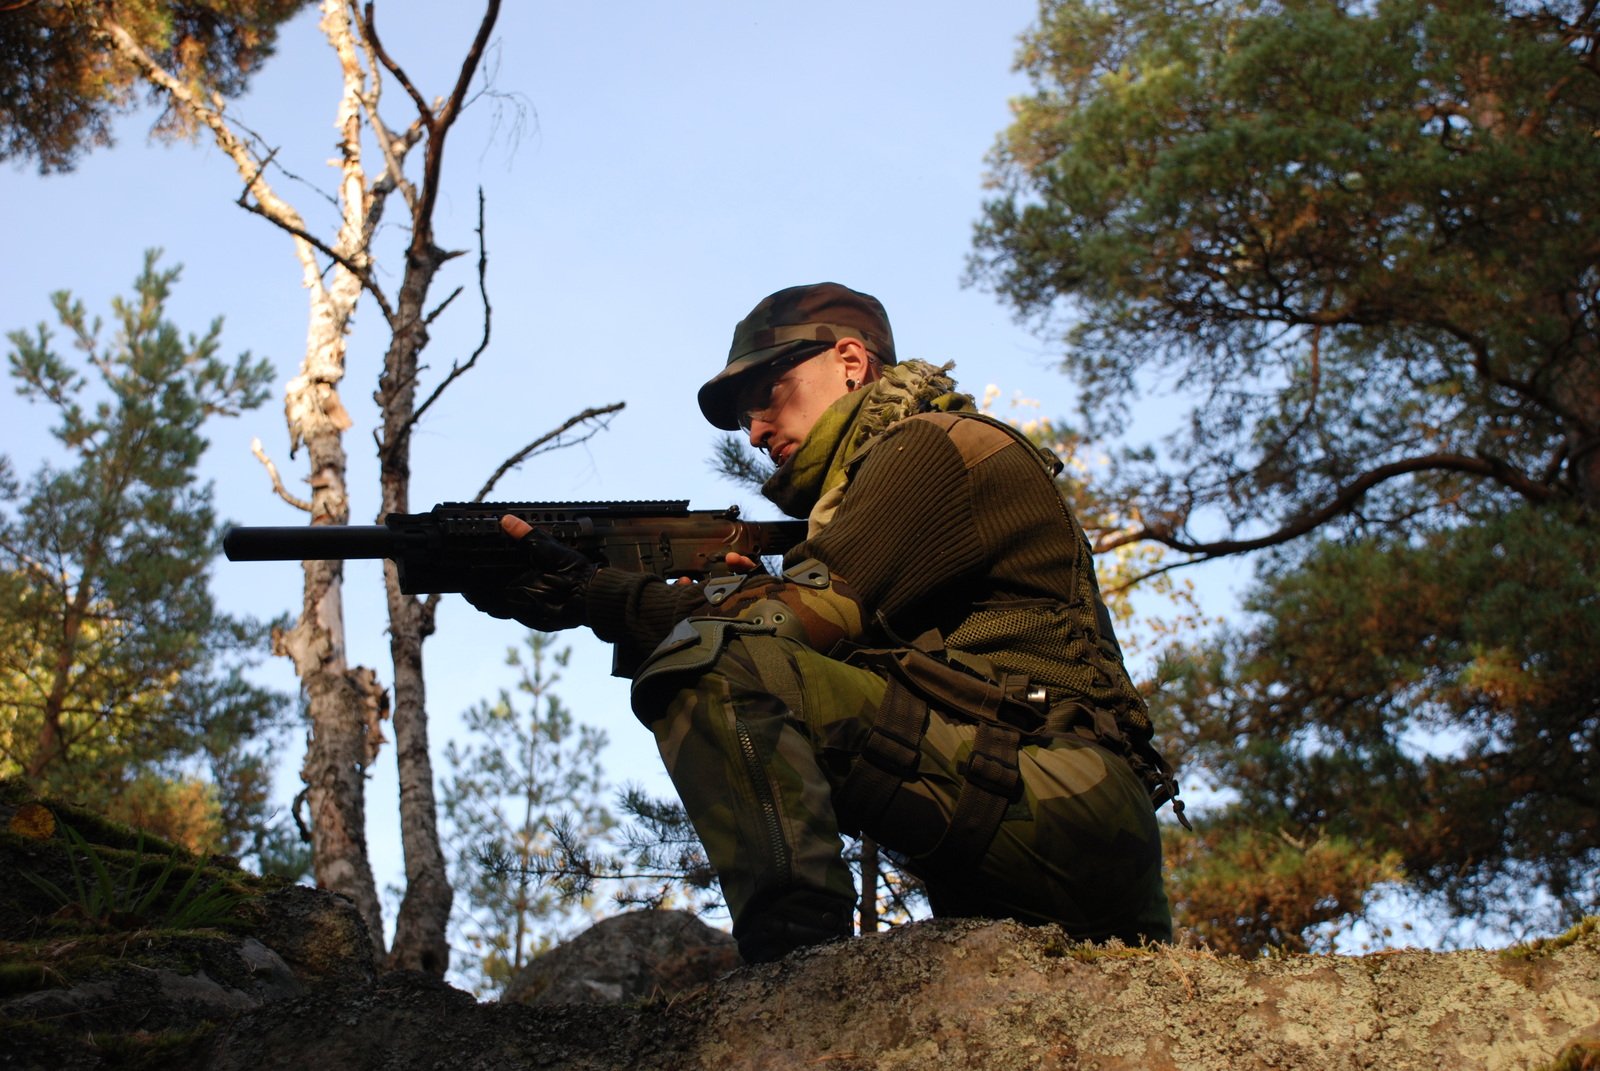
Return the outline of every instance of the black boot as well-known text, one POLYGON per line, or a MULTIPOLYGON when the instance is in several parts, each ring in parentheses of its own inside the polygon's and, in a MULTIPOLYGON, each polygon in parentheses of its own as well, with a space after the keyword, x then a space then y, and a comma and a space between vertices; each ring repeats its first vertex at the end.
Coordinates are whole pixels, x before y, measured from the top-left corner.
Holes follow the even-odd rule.
POLYGON ((776 961, 796 949, 851 936, 854 931, 854 902, 823 891, 807 889, 790 889, 757 903, 748 905, 734 925, 734 933, 742 959, 750 964, 776 961))

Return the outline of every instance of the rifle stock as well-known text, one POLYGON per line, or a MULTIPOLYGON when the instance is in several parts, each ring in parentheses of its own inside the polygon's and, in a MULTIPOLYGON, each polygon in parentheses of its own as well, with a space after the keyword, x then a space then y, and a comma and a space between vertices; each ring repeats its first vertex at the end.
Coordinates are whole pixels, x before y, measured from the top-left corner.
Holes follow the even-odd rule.
POLYGON ((378 526, 233 527, 225 535, 222 548, 229 561, 388 559, 395 563, 401 590, 411 595, 501 587, 529 568, 526 550, 499 528, 502 515, 515 515, 605 566, 652 573, 666 579, 699 579, 727 571, 722 559, 730 552, 753 558, 784 553, 805 539, 805 521, 743 521, 736 506, 721 510, 689 510, 687 500, 551 503, 444 503, 422 514, 391 514, 378 526))

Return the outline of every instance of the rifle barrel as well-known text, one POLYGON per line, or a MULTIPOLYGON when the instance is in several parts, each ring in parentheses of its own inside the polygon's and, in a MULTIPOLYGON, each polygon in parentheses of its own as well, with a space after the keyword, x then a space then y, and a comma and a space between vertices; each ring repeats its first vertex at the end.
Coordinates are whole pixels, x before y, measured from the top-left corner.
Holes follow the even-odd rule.
POLYGON ((398 545, 395 532, 384 526, 312 525, 308 526, 259 526, 230 528, 224 535, 223 550, 229 561, 280 561, 303 560, 366 559, 392 557, 398 545))

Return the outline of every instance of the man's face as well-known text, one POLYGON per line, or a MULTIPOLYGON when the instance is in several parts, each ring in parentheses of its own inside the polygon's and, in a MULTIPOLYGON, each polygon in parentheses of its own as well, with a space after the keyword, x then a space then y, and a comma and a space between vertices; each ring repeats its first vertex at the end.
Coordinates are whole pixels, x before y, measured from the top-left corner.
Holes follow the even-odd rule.
POLYGON ((849 390, 846 381, 850 376, 845 361, 841 359, 838 346, 786 367, 780 366, 756 378, 739 393, 736 403, 740 425, 747 431, 751 445, 766 452, 776 464, 783 465, 794 454, 824 411, 849 390))

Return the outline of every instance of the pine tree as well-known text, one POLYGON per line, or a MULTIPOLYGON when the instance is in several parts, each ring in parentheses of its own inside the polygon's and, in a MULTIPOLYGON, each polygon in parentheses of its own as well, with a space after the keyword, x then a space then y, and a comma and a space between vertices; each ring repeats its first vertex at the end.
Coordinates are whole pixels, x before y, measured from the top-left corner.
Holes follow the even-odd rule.
POLYGON ((1228 801, 1170 852, 1179 917, 1230 949, 1314 947, 1366 910, 1375 886, 1399 879, 1455 920, 1516 930, 1599 908, 1600 713, 1592 667, 1595 522, 1600 513, 1600 218, 1592 192, 1600 180, 1600 23, 1592 3, 1240 0, 1199 5, 1126 0, 1047 0, 1018 57, 1034 84, 994 152, 996 194, 978 228, 972 273, 1063 343, 1089 435, 1144 437, 1145 398, 1173 392, 1190 407, 1170 439, 1124 451, 1101 491, 1131 523, 1110 544, 1151 541, 1196 559, 1267 550, 1245 624, 1172 652, 1153 714, 1174 729, 1166 751, 1228 801))
POLYGON ((445 756, 451 772, 442 792, 447 844, 458 890, 456 930, 477 958, 458 965, 481 995, 502 989, 537 953, 591 920, 585 890, 575 889, 563 876, 566 854, 591 847, 616 824, 604 801, 607 790, 598 759, 607 742, 603 732, 578 723, 553 690, 570 655, 570 648, 555 650, 556 636, 530 631, 523 650, 509 648, 506 663, 518 672, 516 690, 528 703, 521 709, 510 691, 502 690, 497 700, 480 702, 465 713, 466 743, 449 742, 445 756))
POLYGON ((210 485, 198 478, 206 422, 261 404, 272 369, 244 354, 231 363, 219 358, 220 319, 202 336, 183 336, 164 310, 179 269, 157 269, 158 253, 150 252, 130 298, 113 301, 113 337, 65 291, 53 295, 54 308, 81 359, 73 362, 57 352, 50 328, 10 333, 9 368, 20 394, 55 411, 60 461, 46 461, 26 483, 6 481, 0 518, 0 776, 24 776, 41 791, 75 800, 163 833, 197 850, 224 849, 294 866, 287 840, 268 823, 263 738, 289 714, 288 698, 250 683, 245 672, 265 651, 265 628, 218 612, 206 579, 218 537, 210 485))
MULTIPOLYGON (((15 0, 0 6, 0 160, 32 159, 44 173, 68 170, 88 147, 111 144, 110 123, 115 116, 138 106, 141 75, 134 65, 120 61, 106 45, 96 19, 96 7, 127 28, 145 48, 193 85, 229 98, 242 92, 255 69, 271 54, 279 26, 310 0, 117 0, 90 5, 63 0, 15 0)), ((157 119, 158 132, 188 133, 190 125, 181 113, 169 110, 157 119)))

